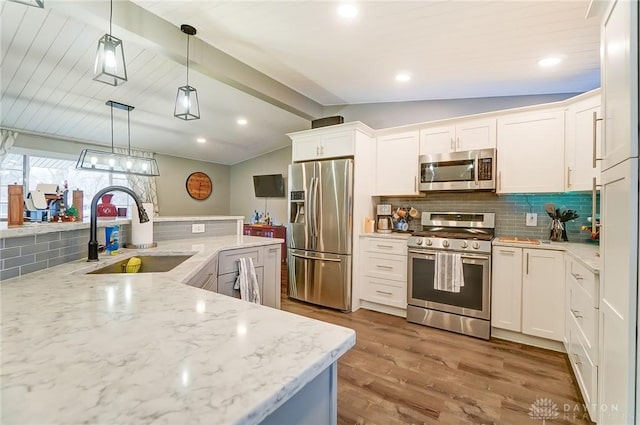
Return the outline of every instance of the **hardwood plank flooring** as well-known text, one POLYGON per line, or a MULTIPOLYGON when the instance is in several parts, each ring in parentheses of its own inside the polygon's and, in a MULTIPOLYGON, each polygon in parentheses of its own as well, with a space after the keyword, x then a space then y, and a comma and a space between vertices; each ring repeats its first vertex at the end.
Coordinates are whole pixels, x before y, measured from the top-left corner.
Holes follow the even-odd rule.
POLYGON ((286 292, 287 282, 287 268, 283 263, 282 274, 282 310, 354 329, 356 333, 356 345, 338 361, 338 423, 342 425, 449 424, 453 425, 488 424, 513 425, 542 423, 542 418, 535 420, 529 416, 532 403, 541 398, 549 399, 558 406, 558 416, 552 419, 547 418, 546 424, 593 424, 589 420, 565 354, 496 339, 486 341, 409 323, 405 319, 362 309, 349 314, 288 299, 286 292))

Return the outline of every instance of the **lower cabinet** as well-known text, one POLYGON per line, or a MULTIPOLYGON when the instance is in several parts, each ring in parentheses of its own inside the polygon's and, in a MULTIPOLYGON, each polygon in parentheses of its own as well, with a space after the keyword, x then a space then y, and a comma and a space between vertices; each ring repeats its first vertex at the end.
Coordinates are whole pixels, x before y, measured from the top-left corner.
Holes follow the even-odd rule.
POLYGON ((381 236, 369 236, 362 238, 361 269, 361 291, 360 298, 365 308, 406 317, 407 299, 407 248, 406 239, 398 239, 381 236))
POLYGON ((279 245, 262 246, 219 251, 217 259, 208 264, 186 284, 240 299, 240 291, 233 289, 238 273, 238 259, 243 258, 252 258, 260 292, 261 304, 279 309, 281 304, 281 249, 279 245))
POLYGON ((597 384, 598 380, 598 366, 599 362, 598 351, 599 337, 598 332, 599 274, 594 273, 588 269, 580 262, 567 254, 565 264, 565 280, 566 284, 565 295, 565 331, 564 342, 568 357, 589 414, 592 420, 597 420, 598 392, 597 384))
POLYGON ((557 341, 562 341, 564 336, 564 253, 560 251, 511 247, 494 246, 492 258, 492 327, 513 331, 557 341))

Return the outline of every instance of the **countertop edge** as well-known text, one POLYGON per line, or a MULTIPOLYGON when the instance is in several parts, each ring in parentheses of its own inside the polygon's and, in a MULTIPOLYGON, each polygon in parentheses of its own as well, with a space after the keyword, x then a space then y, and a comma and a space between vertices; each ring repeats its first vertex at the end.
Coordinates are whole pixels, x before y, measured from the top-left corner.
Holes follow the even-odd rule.
POLYGON ((524 243, 504 242, 495 239, 492 243, 493 246, 499 246, 532 249, 541 249, 548 250, 563 251, 568 253, 595 274, 600 274, 600 257, 596 257, 594 253, 600 250, 598 245, 581 243, 561 242, 542 243, 538 245, 524 243))

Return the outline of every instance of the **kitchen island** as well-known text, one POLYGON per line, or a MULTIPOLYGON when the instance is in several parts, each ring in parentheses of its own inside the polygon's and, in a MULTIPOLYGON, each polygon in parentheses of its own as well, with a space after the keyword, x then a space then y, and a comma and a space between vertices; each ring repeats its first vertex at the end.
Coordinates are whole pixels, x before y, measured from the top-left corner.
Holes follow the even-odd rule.
POLYGON ((160 242, 158 247, 143 253, 195 254, 183 263, 165 273, 88 275, 84 273, 118 260, 109 256, 90 264, 80 260, 2 281, 1 420, 2 424, 45 423, 157 423, 178 424, 336 423, 336 360, 355 344, 355 331, 185 285, 222 250, 255 246, 279 244, 281 240, 235 235, 229 236, 160 242))

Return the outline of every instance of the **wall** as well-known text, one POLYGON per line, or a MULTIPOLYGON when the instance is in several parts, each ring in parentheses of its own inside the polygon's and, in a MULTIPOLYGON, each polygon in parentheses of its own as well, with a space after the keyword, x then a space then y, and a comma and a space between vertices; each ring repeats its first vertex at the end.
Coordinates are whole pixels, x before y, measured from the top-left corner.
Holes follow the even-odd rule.
MULTIPOLYGON (((405 207, 412 206, 418 209, 421 213, 425 211, 437 212, 492 212, 496 214, 496 226, 495 231, 497 236, 513 236, 534 238, 548 240, 550 219, 544 209, 543 205, 548 202, 555 203, 556 207, 576 210, 580 217, 573 222, 565 223, 569 242, 587 242, 590 238, 590 233, 579 229, 581 225, 591 225, 587 221, 587 217, 591 216, 591 193, 587 192, 543 194, 523 194, 499 195, 483 192, 457 193, 428 193, 425 198, 381 198, 380 203, 390 203, 396 207, 405 207), (538 213, 538 225, 534 227, 525 227, 525 215, 529 212, 538 213)), ((417 231, 422 229, 419 219, 409 222, 411 230, 417 231)))
POLYGON ((469 115, 559 101, 575 96, 580 93, 559 94, 516 96, 458 99, 434 100, 422 101, 343 105, 325 107, 325 116, 342 115, 346 122, 355 121, 360 121, 374 129, 379 129, 469 115))
MULTIPOLYGON (((229 193, 230 181, 230 166, 157 154, 156 158, 160 171, 160 175, 157 179, 159 214, 163 216, 208 215, 225 215, 229 214, 230 197, 229 193), (194 171, 201 171, 207 173, 213 182, 213 193, 209 198, 203 201, 194 200, 187 194, 185 186, 187 177, 194 171)), ((24 153, 40 153, 47 152, 49 156, 73 159, 77 158, 82 149, 89 148, 105 150, 105 147, 50 137, 37 136, 21 133, 14 146, 24 153)))
POLYGON ((258 198, 254 197, 253 175, 272 174, 282 174, 285 178, 285 188, 288 183, 287 179, 288 166, 291 162, 291 146, 235 165, 231 166, 231 200, 230 215, 245 215, 245 223, 249 222, 251 213, 255 210, 262 212, 268 211, 277 224, 285 223, 287 211, 287 198, 258 198))
POLYGON ((160 175, 157 179, 159 214, 165 216, 212 215, 228 215, 230 211, 230 166, 157 154, 156 158, 160 171, 160 175), (209 198, 201 201, 191 198, 186 191, 186 181, 189 175, 197 170, 205 173, 212 179, 213 191, 209 198))

